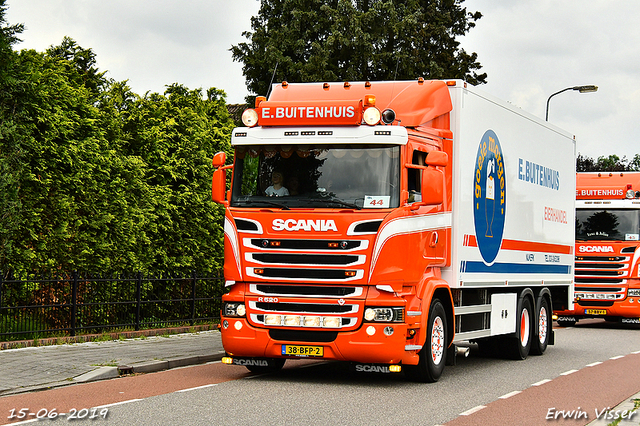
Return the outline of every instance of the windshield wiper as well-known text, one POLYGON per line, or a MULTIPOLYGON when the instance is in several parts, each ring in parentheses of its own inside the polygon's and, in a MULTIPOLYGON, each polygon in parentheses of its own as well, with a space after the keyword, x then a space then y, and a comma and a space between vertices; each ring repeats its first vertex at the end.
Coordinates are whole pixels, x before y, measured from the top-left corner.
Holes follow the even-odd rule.
POLYGON ((248 205, 253 204, 262 204, 280 208, 284 210, 290 210, 290 208, 286 205, 266 200, 245 200, 243 201, 238 201, 238 203, 243 203, 248 205))
POLYGON ((320 197, 318 198, 312 198, 305 200, 308 202, 320 202, 338 205, 350 208, 359 210, 363 208, 357 205, 337 198, 320 197))

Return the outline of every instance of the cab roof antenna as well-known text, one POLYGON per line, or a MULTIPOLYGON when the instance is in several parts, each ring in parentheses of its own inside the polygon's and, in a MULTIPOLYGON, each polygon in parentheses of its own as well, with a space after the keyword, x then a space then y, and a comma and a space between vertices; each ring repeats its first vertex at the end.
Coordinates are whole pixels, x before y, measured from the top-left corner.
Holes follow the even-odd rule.
POLYGON ((268 99, 270 94, 275 76, 275 75, 279 62, 277 62, 274 68, 274 69, 270 83, 268 89, 266 97, 268 99))

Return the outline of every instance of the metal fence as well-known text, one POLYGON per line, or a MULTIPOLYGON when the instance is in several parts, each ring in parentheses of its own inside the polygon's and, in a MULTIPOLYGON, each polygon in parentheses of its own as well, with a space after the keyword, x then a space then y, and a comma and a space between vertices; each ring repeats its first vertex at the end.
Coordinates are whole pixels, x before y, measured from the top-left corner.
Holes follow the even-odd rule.
POLYGON ((200 277, 195 273, 186 277, 149 277, 138 273, 130 277, 109 278, 81 275, 76 272, 65 277, 36 278, 32 277, 23 278, 5 277, 0 271, 0 341, 95 333, 117 330, 160 328, 211 322, 219 318, 221 296, 224 291, 223 279, 219 277, 200 277))

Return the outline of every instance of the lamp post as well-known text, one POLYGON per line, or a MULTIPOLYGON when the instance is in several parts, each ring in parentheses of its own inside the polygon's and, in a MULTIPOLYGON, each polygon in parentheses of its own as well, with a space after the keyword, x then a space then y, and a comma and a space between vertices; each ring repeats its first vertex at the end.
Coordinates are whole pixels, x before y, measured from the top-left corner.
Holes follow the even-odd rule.
POLYGON ((545 120, 548 121, 549 102, 552 97, 556 95, 569 90, 573 90, 578 91, 581 93, 585 93, 596 92, 598 89, 598 87, 594 85, 582 85, 584 86, 579 86, 569 87, 554 93, 550 95, 547 101, 546 108, 546 113, 545 120))

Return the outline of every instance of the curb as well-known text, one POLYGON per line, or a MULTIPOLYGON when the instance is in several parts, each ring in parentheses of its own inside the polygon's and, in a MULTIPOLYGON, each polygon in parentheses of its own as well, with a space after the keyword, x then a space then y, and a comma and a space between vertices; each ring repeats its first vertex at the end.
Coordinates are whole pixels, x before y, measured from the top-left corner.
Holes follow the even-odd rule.
MULTIPOLYGON (((640 393, 637 393, 618 405, 611 408, 611 416, 620 416, 619 423, 615 423, 620 426, 625 425, 632 425, 636 426, 640 424, 640 410, 634 410, 634 400, 640 399, 640 393), (629 413, 631 413, 631 419, 628 418, 629 413), (621 418, 624 414, 625 418, 621 418)), ((610 418, 606 419, 604 416, 599 419, 592 421, 585 426, 607 426, 618 419, 614 418, 610 418)))
POLYGON ((101 367, 65 381, 43 384, 14 389, 0 390, 0 397, 14 395, 63 387, 71 385, 118 378, 133 374, 141 374, 157 372, 176 368, 208 363, 221 360, 224 355, 223 351, 207 355, 173 358, 168 360, 146 361, 128 366, 124 365, 115 367, 109 366, 105 367, 101 367))
POLYGON ((176 368, 207 363, 211 362, 220 361, 225 354, 221 352, 208 355, 173 358, 167 360, 147 361, 135 364, 129 366, 125 365, 116 367, 120 372, 119 376, 124 376, 130 374, 138 374, 151 373, 176 368))
POLYGON ((119 372, 118 367, 110 367, 100 367, 96 369, 83 374, 72 379, 75 382, 82 383, 92 381, 107 379, 115 378, 119 376, 119 372))

